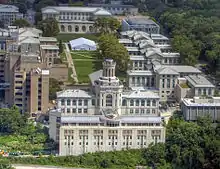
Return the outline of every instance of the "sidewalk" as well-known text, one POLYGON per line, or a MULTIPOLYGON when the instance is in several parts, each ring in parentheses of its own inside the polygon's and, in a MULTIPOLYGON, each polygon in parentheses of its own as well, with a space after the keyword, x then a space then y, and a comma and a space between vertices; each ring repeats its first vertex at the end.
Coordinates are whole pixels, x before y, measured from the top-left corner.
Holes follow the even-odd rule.
POLYGON ((66 46, 65 52, 68 64, 68 67, 71 68, 72 68, 72 70, 73 74, 71 76, 77 84, 78 82, 77 73, 76 72, 72 57, 67 43, 65 43, 65 48, 66 46))

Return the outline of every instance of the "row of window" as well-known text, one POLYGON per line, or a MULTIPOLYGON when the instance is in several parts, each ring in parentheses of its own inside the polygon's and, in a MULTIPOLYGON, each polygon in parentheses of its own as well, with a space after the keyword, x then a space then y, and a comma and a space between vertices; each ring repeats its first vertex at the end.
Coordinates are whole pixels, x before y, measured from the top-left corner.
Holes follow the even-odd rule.
POLYGON ((176 80, 174 79, 173 78, 171 83, 171 79, 162 79, 162 88, 165 88, 165 83, 166 85, 166 88, 172 88, 170 87, 174 88, 176 84, 176 80), (166 83, 165 82, 166 80, 166 83))
POLYGON ((200 89, 199 87, 198 91, 198 95, 208 95, 206 94, 211 95, 212 93, 212 89, 211 88, 207 89, 200 89))
MULTIPOLYGON (((131 142, 123 142, 123 146, 127 145, 128 147, 128 145, 132 146, 134 144, 131 142)), ((159 136, 155 137, 153 137, 151 138, 157 142, 157 140, 159 140, 162 138, 159 136)), ((137 145, 146 145, 146 142, 144 141, 140 141, 142 142, 137 142, 137 145)), ((108 142, 108 145, 117 145, 115 146, 119 145, 117 143, 119 142, 108 142)), ((74 142, 64 142, 64 145, 74 145, 74 142)), ((103 145, 103 144, 102 140, 101 142, 94 142, 94 145, 103 145)), ((79 142, 79 145, 88 145, 88 142, 79 142)))
POLYGON ((77 108, 69 109, 71 108, 67 108, 62 112, 65 113, 63 112, 68 113, 88 113, 88 109, 87 108, 81 109, 82 108, 75 109, 77 108), (72 111, 71 112, 71 110, 72 110, 72 111))
POLYGON ((88 100, 80 100, 82 99, 78 100, 74 100, 66 99, 68 100, 62 99, 61 102, 62 107, 63 106, 67 105, 68 106, 74 106, 78 105, 79 106, 84 106, 82 105, 87 106, 88 106, 88 100))
MULTIPOLYGON (((135 100, 131 99, 130 102, 130 106, 154 106, 155 108, 156 104, 156 100, 155 99, 151 100, 135 100)), ((123 106, 127 106, 127 100, 123 100, 122 105, 123 106)))

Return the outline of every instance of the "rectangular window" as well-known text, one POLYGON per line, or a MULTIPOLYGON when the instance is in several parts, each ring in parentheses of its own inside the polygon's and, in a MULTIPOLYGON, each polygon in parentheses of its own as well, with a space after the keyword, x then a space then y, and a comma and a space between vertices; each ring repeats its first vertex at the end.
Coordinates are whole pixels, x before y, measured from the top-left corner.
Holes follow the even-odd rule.
POLYGON ((82 100, 78 100, 78 105, 81 106, 82 106, 82 100))
POLYGON ((70 106, 71 101, 68 99, 67 101, 67 105, 70 106))
POLYGON ((70 113, 70 108, 67 108, 67 113, 70 113))
POLYGON ((72 106, 73 104, 75 107, 76 103, 76 100, 73 100, 72 102, 72 106))
POLYGON ((82 113, 82 109, 78 109, 78 113, 82 113))
POLYGON ((76 108, 72 109, 72 113, 76 113, 76 109, 74 109, 76 108))
POLYGON ((84 111, 84 113, 88 113, 88 109, 83 109, 84 111))
POLYGON ((61 105, 64 106, 65 104, 65 100, 63 98, 61 101, 61 105))
POLYGON ((88 100, 84 100, 84 106, 88 106, 88 100))

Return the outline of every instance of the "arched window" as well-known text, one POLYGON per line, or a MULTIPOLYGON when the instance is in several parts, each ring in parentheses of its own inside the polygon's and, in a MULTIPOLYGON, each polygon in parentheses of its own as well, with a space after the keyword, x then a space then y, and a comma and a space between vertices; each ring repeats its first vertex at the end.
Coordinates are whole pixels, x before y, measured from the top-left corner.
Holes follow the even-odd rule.
POLYGON ((127 101, 124 99, 122 103, 122 106, 127 106, 127 101))
POLYGON ((75 32, 79 32, 79 26, 76 25, 75 28, 75 32))
POLYGON ((68 25, 68 32, 72 32, 72 26, 70 25, 68 25))
POLYGON ((106 106, 112 106, 113 100, 111 93, 110 95, 109 93, 106 97, 106 106))
POLYGON ((65 26, 63 25, 61 25, 61 32, 65 32, 65 26))
POLYGON ((93 32, 93 27, 91 26, 89 26, 89 31, 92 32, 93 32))
POLYGON ((82 31, 85 32, 86 32, 86 26, 83 25, 82 27, 82 31))

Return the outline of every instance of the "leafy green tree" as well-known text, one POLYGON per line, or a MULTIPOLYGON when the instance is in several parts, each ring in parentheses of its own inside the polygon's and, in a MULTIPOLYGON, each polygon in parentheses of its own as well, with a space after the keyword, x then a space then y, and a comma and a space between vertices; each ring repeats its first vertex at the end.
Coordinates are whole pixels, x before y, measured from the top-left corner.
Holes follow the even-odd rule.
POLYGON ((119 21, 115 18, 111 17, 98 17, 95 21, 94 26, 97 32, 104 33, 114 33, 119 29, 121 25, 119 21))
POLYGON ((146 164, 149 166, 152 166, 157 168, 160 164, 162 161, 163 159, 164 161, 166 156, 165 151, 165 144, 161 143, 157 143, 159 144, 153 144, 149 145, 149 146, 144 152, 144 156, 146 160, 146 164))
POLYGON ((119 43, 117 38, 114 35, 110 34, 102 34, 98 40, 99 48, 100 53, 101 51, 101 56, 100 54, 101 59, 108 58, 110 58, 116 61, 117 63, 117 70, 123 72, 127 70, 127 66, 129 62, 129 57, 128 53, 126 49, 123 45, 119 43))
POLYGON ((64 51, 63 47, 62 40, 60 40, 59 43, 59 54, 63 53, 63 49, 64 51))
POLYGON ((37 27, 43 31, 43 36, 50 37, 58 36, 57 35, 59 32, 59 28, 57 20, 53 18, 50 18, 46 19, 42 21, 40 21, 37 26, 37 27))
POLYGON ((49 99, 51 100, 55 100, 56 98, 56 92, 61 91, 61 87, 60 87, 63 83, 56 80, 57 79, 50 78, 49 83, 49 99))
POLYGON ((23 19, 17 19, 17 21, 16 19, 12 25, 15 26, 17 26, 21 28, 26 27, 30 27, 31 26, 29 22, 27 20, 23 19))
POLYGON ((13 167, 9 164, 0 164, 0 169, 16 169, 13 167))

